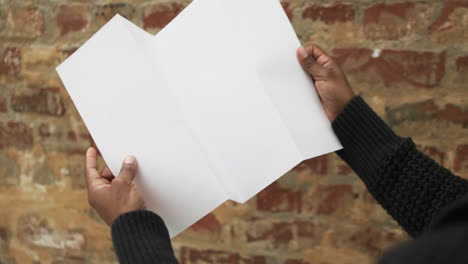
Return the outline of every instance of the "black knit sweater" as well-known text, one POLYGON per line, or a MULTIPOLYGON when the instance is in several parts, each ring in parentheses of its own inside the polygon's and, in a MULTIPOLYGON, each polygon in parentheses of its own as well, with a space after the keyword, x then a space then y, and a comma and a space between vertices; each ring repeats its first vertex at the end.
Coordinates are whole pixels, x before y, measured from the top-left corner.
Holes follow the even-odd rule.
MULTIPOLYGON (((415 240, 396 247, 385 254, 379 263, 383 264, 404 263, 468 263, 468 239, 468 181, 454 175, 417 150, 412 140, 399 137, 374 113, 361 97, 355 97, 335 120, 332 125, 344 148, 336 153, 358 174, 374 197, 387 211, 415 240)), ((177 263, 164 222, 157 214, 147 211, 136 211, 120 215, 112 225, 112 235, 115 249, 121 263, 177 263)), ((332 259, 329 263, 336 263, 332 259)))

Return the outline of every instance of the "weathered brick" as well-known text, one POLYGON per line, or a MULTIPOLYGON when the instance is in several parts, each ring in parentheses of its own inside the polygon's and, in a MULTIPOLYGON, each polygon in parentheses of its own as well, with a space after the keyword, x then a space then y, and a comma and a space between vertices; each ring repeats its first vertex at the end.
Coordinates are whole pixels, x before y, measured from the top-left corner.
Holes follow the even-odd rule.
POLYGON ((151 7, 145 9, 144 14, 143 23, 145 29, 162 29, 180 13, 185 7, 184 5, 177 3, 171 3, 167 4, 158 4, 151 7))
POLYGON ((328 171, 328 163, 329 155, 323 155, 318 157, 317 157, 303 161, 302 163, 295 167, 295 170, 298 170, 309 169, 313 174, 326 175, 328 171))
POLYGON ((324 230, 322 224, 318 222, 314 221, 306 220, 296 220, 292 223, 295 225, 296 229, 296 237, 299 239, 306 239, 311 240, 320 241, 322 235, 324 230))
MULTIPOLYGON (((309 220, 303 220, 277 221, 266 218, 251 218, 248 223, 248 227, 245 234, 247 242, 253 247, 259 247, 266 250, 280 250, 288 246, 293 241, 300 244, 299 247, 307 248, 308 247, 318 245, 320 242, 324 233, 325 228, 320 222, 309 220)), ((240 236, 244 235, 234 231, 233 236, 240 236)))
MULTIPOLYGON (((76 50, 94 32, 117 12, 154 33, 167 24, 189 1, 71 1, 12 1, 0 0, 0 28, 0 129, 0 206, 3 212, 0 216, 0 263, 34 263, 40 259, 41 263, 116 263, 108 228, 96 212, 87 205, 83 169, 84 152, 94 142, 75 110, 67 107, 68 101, 60 91, 46 91, 64 105, 63 111, 52 108, 39 95, 42 87, 56 87, 61 85, 54 67, 76 50), (45 113, 37 114, 37 103, 45 113)), ((390 116, 390 120, 409 121, 397 127, 400 132, 411 136, 412 131, 427 131, 429 137, 423 137, 421 151, 463 177, 468 177, 468 148, 462 138, 466 125, 465 85, 468 81, 468 54, 462 49, 468 40, 468 14, 465 1, 457 0, 435 1, 298 1, 284 0, 281 4, 303 42, 312 41, 329 50, 338 47, 351 47, 339 63, 343 65, 355 89, 361 92, 378 113, 388 118, 390 112, 400 111, 397 117, 390 116), (431 140, 435 134, 440 135, 440 126, 453 136, 442 140, 431 140), (357 47, 382 47, 388 50, 366 48, 360 55, 357 47), (429 99, 435 100, 430 104, 416 107, 429 99), (413 102, 406 108, 398 101, 413 102), (403 47, 410 50, 394 50, 403 47), (453 148, 454 139, 458 145, 453 148), (441 89, 425 90, 434 87, 441 89)), ((374 263, 380 253, 406 239, 404 232, 375 200, 347 165, 334 154, 305 161, 273 185, 245 204, 227 203, 195 224, 173 242, 181 263, 280 263, 297 264, 330 262, 330 255, 336 263, 374 263), (327 184, 348 186, 342 189, 326 188, 327 184)))
POLYGON ((34 246, 51 249, 84 250, 86 242, 86 236, 79 230, 58 230, 50 226, 48 219, 34 213, 22 215, 18 220, 17 227, 17 234, 20 240, 27 244, 34 246))
POLYGON ((70 131, 69 128, 66 128, 61 125, 57 124, 50 124, 44 123, 38 125, 37 132, 40 138, 40 144, 42 144, 46 151, 57 151, 62 153, 66 153, 72 155, 76 154, 79 155, 84 155, 88 147, 93 146, 95 147, 94 141, 88 132, 80 132, 70 131))
POLYGON ((56 19, 57 24, 60 30, 61 35, 65 35, 71 32, 78 32, 82 31, 86 29, 89 23, 89 8, 84 5, 62 5, 59 9, 56 19))
POLYGON ((318 4, 313 4, 313 5, 306 7, 302 14, 302 19, 309 19, 322 22, 327 24, 331 24, 339 22, 346 22, 353 21, 355 16, 355 12, 354 8, 350 5, 340 4, 322 5, 318 4))
POLYGON ((7 103, 5 98, 0 97, 0 113, 4 113, 7 112, 7 103))
POLYGON ((445 166, 446 152, 445 152, 434 146, 423 146, 421 150, 422 152, 431 158, 435 161, 443 166, 445 166))
POLYGON ((290 241, 294 239, 294 226, 289 222, 284 222, 260 221, 254 218, 247 233, 247 242, 259 242, 265 241, 272 244, 273 249, 278 247, 287 245, 290 241))
POLYGON ((51 87, 51 88, 42 89, 37 93, 30 95, 16 95, 12 96, 11 101, 11 107, 14 111, 19 112, 29 112, 33 113, 49 115, 54 116, 62 116, 66 111, 64 103, 62 97, 58 91, 58 88, 51 87))
POLYGON ((209 213, 190 227, 191 230, 202 233, 204 232, 213 233, 219 233, 221 230, 221 226, 220 222, 216 219, 216 217, 213 213, 209 213))
POLYGON ((11 47, 10 48, 6 48, 3 52, 0 63, 0 75, 11 75, 15 76, 20 74, 22 66, 22 59, 21 52, 19 48, 11 47))
POLYGON ((413 33, 420 32, 424 33, 430 20, 432 13, 432 6, 428 7, 425 5, 416 5, 415 3, 407 2, 403 2, 401 3, 393 3, 389 4, 385 3, 379 3, 370 7, 364 11, 363 20, 364 32, 367 38, 374 40, 379 39, 383 39, 394 40, 413 33))
POLYGON ((301 190, 291 190, 287 188, 281 187, 278 182, 274 182, 269 186, 262 191, 257 195, 257 209, 261 211, 280 212, 300 212, 302 200, 301 199, 301 190))
POLYGON ((0 152, 0 185, 13 186, 15 186, 19 184, 19 175, 20 171, 18 163, 11 157, 7 154, 2 152, 0 152))
POLYGON ((23 149, 32 147, 33 143, 32 129, 26 124, 22 122, 14 121, 0 121, 0 149, 10 147, 14 147, 19 149, 23 149))
POLYGON ((46 26, 44 12, 38 8, 33 6, 29 7, 17 7, 13 6, 8 8, 4 15, 5 18, 4 27, 0 29, 0 36, 15 38, 32 39, 42 36, 46 30, 46 26))
POLYGON ((460 8, 468 8, 468 2, 464 0, 451 0, 443 2, 443 7, 437 19, 430 25, 429 29, 433 31, 446 31, 451 30, 458 26, 456 22, 451 19, 451 15, 457 10, 460 8))
POLYGON ((466 145, 459 145, 456 149, 454 163, 454 168, 455 172, 459 173, 460 172, 467 172, 468 170, 468 145, 464 144, 466 145))
POLYGON ((181 247, 180 264, 199 263, 218 263, 241 264, 266 264, 266 259, 262 256, 241 256, 239 253, 235 252, 207 249, 198 249, 186 247, 181 247))
POLYGON ((0 226, 0 240, 4 241, 0 244, 7 244, 9 242, 11 234, 10 233, 6 227, 4 226, 0 226))
POLYGON ((56 182, 56 178, 54 174, 50 169, 47 163, 43 163, 45 164, 38 164, 38 166, 35 166, 35 168, 32 173, 32 177, 33 181, 34 182, 41 185, 50 185, 56 182))
MULTIPOLYGON (((80 158, 79 162, 72 160, 74 161, 68 161, 72 159, 68 158, 67 163, 62 165, 62 167, 65 167, 65 171, 66 169, 65 175, 71 179, 72 189, 75 190, 81 190, 86 188, 86 183, 83 178, 83 162, 80 158)), ((94 209, 91 211, 95 213, 94 209)))
POLYGON ((348 184, 342 184, 338 185, 334 185, 320 186, 316 193, 317 199, 319 199, 319 205, 316 212, 318 214, 323 214, 327 215, 332 214, 339 208, 346 208, 345 204, 349 204, 349 202, 353 200, 354 194, 353 196, 352 186, 348 184))
POLYGON ((289 20, 292 21, 293 19, 293 11, 291 7, 291 4, 288 2, 281 2, 281 4, 289 20))
POLYGON ((135 14, 135 7, 130 4, 121 2, 117 3, 111 3, 97 6, 94 11, 95 22, 99 25, 102 25, 109 21, 111 18, 117 14, 119 14, 126 18, 130 20, 132 20, 135 14))
POLYGON ((456 67, 457 71, 462 72, 468 72, 468 56, 461 56, 456 59, 456 67))
POLYGON ((426 88, 431 88, 439 86, 445 74, 446 52, 425 52, 405 50, 378 50, 346 48, 337 48, 332 51, 336 60, 348 74, 353 76, 358 79, 367 81, 382 82, 388 87, 400 83, 410 84, 415 87, 426 88))
POLYGON ((467 28, 468 24, 468 2, 464 0, 449 0, 443 2, 443 7, 438 13, 439 15, 435 21, 430 25, 429 30, 432 33, 433 41, 440 44, 462 44, 468 42, 468 32, 467 28))
POLYGON ((397 125, 403 122, 407 121, 414 122, 418 121, 443 120, 455 123, 461 124, 464 126, 468 126, 468 111, 465 107, 459 106, 452 104, 447 104, 443 107, 439 107, 433 100, 428 100, 426 101, 409 104, 404 104, 396 108, 392 109, 387 109, 387 116, 388 122, 392 125, 397 125))

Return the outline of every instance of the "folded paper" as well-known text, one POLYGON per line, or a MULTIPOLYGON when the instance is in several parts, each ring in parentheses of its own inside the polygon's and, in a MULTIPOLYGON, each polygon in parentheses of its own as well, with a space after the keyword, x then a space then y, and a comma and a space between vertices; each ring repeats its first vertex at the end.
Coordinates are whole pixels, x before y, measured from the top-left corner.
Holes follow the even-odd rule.
POLYGON ((119 15, 113 18, 79 49, 58 67, 57 71, 111 171, 117 176, 124 156, 131 153, 137 157, 139 168, 136 182, 141 190, 148 208, 161 215, 168 227, 172 238, 228 199, 243 203, 303 160, 338 150, 342 147, 333 132, 321 106, 310 77, 302 70, 295 53, 300 44, 278 0, 195 0, 167 26, 154 37, 119 15))

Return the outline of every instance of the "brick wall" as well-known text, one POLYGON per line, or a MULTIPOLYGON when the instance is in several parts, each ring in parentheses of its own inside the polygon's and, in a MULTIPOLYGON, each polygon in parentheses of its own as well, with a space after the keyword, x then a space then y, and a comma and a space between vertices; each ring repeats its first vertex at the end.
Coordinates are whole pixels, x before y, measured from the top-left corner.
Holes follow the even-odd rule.
MULTIPOLYGON (((53 68, 81 45, 117 11, 154 34, 187 5, 188 1, 126 0, 0 0, 0 209, 0 263, 116 263, 108 228, 88 205, 82 177, 84 151, 93 141, 53 68)), ((468 28, 468 1, 394 0, 387 1, 357 0, 352 1, 290 0, 282 3, 302 42, 313 41, 332 53, 347 72, 352 85, 397 132, 404 136, 412 136, 422 151, 460 175, 468 177, 468 28)), ((372 263, 386 249, 408 237, 376 203, 353 172, 334 153, 304 162, 245 204, 226 203, 200 221, 173 241, 181 263, 270 263, 293 264, 316 263, 372 263)))

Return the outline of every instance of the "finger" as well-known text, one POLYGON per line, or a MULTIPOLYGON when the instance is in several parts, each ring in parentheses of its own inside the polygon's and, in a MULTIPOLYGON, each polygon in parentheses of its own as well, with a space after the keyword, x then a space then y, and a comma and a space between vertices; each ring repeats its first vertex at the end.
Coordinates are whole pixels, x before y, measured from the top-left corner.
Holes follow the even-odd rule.
POLYGON ((97 157, 97 152, 95 148, 91 147, 87 150, 86 154, 85 163, 85 177, 87 185, 88 186, 90 186, 92 182, 100 179, 101 178, 99 173, 97 169, 98 164, 97 157))
POLYGON ((318 46, 314 44, 304 47, 300 47, 298 50, 302 49, 301 54, 304 58, 304 56, 308 57, 310 56, 315 60, 322 66, 327 67, 333 62, 333 58, 322 49, 318 46))
POLYGON ((101 177, 104 178, 110 182, 115 178, 114 176, 107 166, 101 171, 101 177))
POLYGON ((127 156, 124 161, 118 178, 123 180, 127 182, 132 182, 136 175, 137 168, 137 164, 136 159, 134 156, 127 156))
POLYGON ((298 48, 297 53, 298 58, 303 68, 310 74, 315 78, 325 76, 325 75, 333 65, 333 60, 331 57, 318 47, 314 45, 310 45, 310 46, 298 48))

